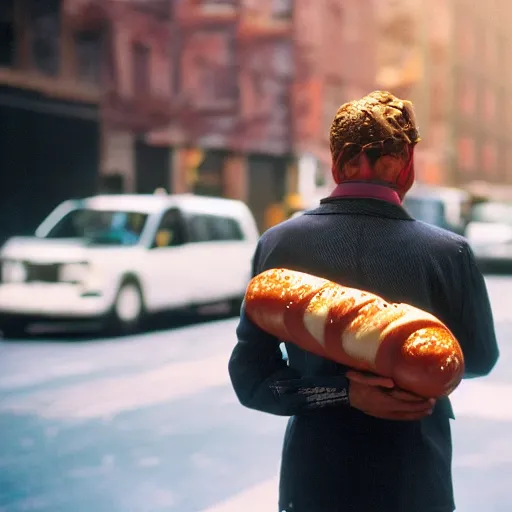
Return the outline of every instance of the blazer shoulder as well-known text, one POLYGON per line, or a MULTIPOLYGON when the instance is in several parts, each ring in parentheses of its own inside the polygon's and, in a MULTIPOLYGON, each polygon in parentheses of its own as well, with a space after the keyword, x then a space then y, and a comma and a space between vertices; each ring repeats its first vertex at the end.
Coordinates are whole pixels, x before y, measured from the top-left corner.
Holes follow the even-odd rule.
POLYGON ((469 248, 469 243, 465 237, 440 227, 429 224, 419 220, 415 220, 413 224, 418 234, 423 238, 442 245, 447 249, 451 248, 458 251, 469 248))
POLYGON ((276 240, 287 236, 294 232, 307 229, 308 219, 304 218, 307 216, 301 215, 303 216, 288 219, 268 229, 261 235, 260 240, 263 242, 269 240, 276 240))

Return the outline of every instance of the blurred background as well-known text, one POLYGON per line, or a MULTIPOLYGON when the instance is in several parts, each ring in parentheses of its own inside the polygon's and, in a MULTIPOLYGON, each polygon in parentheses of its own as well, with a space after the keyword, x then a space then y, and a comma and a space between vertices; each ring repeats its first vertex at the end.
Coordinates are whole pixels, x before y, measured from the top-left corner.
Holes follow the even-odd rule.
POLYGON ((506 0, 492 0, 479 7, 462 0, 363 0, 295 0, 1 0, 0 19, 1 219, 0 238, 34 230, 44 216, 63 199, 103 192, 151 193, 160 186, 172 193, 190 192, 246 200, 262 230, 286 216, 290 211, 308 204, 330 186, 329 126, 339 105, 375 89, 385 89, 414 101, 423 139, 416 152, 419 183, 467 187, 477 180, 510 195, 511 168, 512 75, 505 64, 512 44, 508 29, 512 13, 506 0))
POLYGON ((338 106, 380 88, 413 101, 423 139, 416 151, 417 182, 404 205, 413 216, 467 236, 486 275, 502 349, 502 363, 488 380, 464 384, 455 397, 456 489, 460 512, 505 512, 511 508, 512 453, 507 439, 512 415, 509 404, 512 382, 505 368, 512 355, 506 344, 512 332, 512 278, 512 129, 511 4, 509 0, 133 0, 0 0, 0 245, 0 324, 5 338, 0 344, 0 511, 142 511, 216 512, 273 510, 283 421, 241 409, 229 387, 226 365, 235 337, 237 307, 249 276, 251 259, 258 233, 313 206, 332 189, 328 132, 338 106), (87 320, 116 320, 115 335, 74 333, 69 328, 29 330, 29 320, 87 320), (131 236, 118 234, 119 227, 132 228, 131 236), (152 318, 166 310, 162 326, 152 318), (204 273, 205 262, 218 267, 204 273))

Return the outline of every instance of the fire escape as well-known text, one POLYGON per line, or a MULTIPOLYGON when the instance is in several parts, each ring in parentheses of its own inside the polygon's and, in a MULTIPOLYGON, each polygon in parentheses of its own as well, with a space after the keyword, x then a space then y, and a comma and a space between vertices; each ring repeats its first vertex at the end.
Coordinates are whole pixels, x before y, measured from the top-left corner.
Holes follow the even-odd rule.
POLYGON ((102 32, 104 44, 101 57, 103 68, 103 84, 101 102, 102 119, 106 126, 141 133, 168 124, 172 113, 171 78, 169 53, 172 41, 169 19, 171 2, 167 0, 153 0, 149 2, 138 0, 123 1, 115 0, 64 0, 64 4, 67 22, 77 31, 98 30, 102 32))
POLYGON ((259 152, 280 155, 289 154, 292 149, 292 104, 291 97, 293 78, 295 70, 294 62, 293 43, 292 1, 284 1, 277 4, 280 10, 276 12, 269 9, 240 7, 237 30, 240 96, 239 101, 239 120, 233 144, 245 152, 259 152))
POLYGON ((291 111, 292 84, 294 71, 292 42, 291 0, 282 0, 270 8, 272 2, 256 2, 250 7, 240 0, 154 0, 150 2, 139 0, 65 0, 69 19, 77 28, 101 27, 106 36, 105 65, 107 79, 102 98, 103 119, 107 126, 148 134, 151 141, 158 144, 201 146, 240 152, 250 152, 282 155, 290 153, 292 144, 291 111))

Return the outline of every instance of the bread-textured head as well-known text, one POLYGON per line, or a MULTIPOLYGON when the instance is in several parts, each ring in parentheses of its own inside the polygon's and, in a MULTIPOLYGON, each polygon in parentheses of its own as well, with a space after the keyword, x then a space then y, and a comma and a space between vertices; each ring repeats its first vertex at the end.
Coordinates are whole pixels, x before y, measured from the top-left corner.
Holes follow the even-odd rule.
POLYGON ((400 99, 386 91, 374 91, 363 98, 343 104, 336 113, 330 129, 330 146, 333 162, 337 160, 344 147, 348 143, 358 144, 362 146, 388 139, 393 139, 402 144, 415 144, 420 140, 420 136, 416 121, 413 105, 410 101, 400 99))

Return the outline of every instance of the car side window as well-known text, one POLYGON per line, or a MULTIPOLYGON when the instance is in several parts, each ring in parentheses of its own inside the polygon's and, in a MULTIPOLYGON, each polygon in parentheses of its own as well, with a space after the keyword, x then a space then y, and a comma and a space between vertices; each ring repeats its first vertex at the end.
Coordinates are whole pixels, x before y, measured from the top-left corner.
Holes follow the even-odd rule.
POLYGON ((191 240, 195 242, 226 241, 239 241, 244 239, 243 233, 239 225, 235 219, 213 215, 195 215, 190 218, 190 224, 191 240))
POLYGON ((171 210, 166 211, 161 220, 155 235, 153 243, 153 247, 157 248, 172 247, 181 245, 186 242, 186 236, 184 222, 180 211, 176 208, 169 209, 171 210))
POLYGON ((243 233, 238 223, 234 219, 225 217, 216 217, 212 216, 211 219, 212 226, 212 230, 214 234, 214 239, 220 241, 239 241, 244 239, 243 233))
POLYGON ((192 215, 189 219, 189 226, 191 241, 196 242, 208 242, 214 240, 214 235, 212 227, 209 216, 205 215, 192 215))

